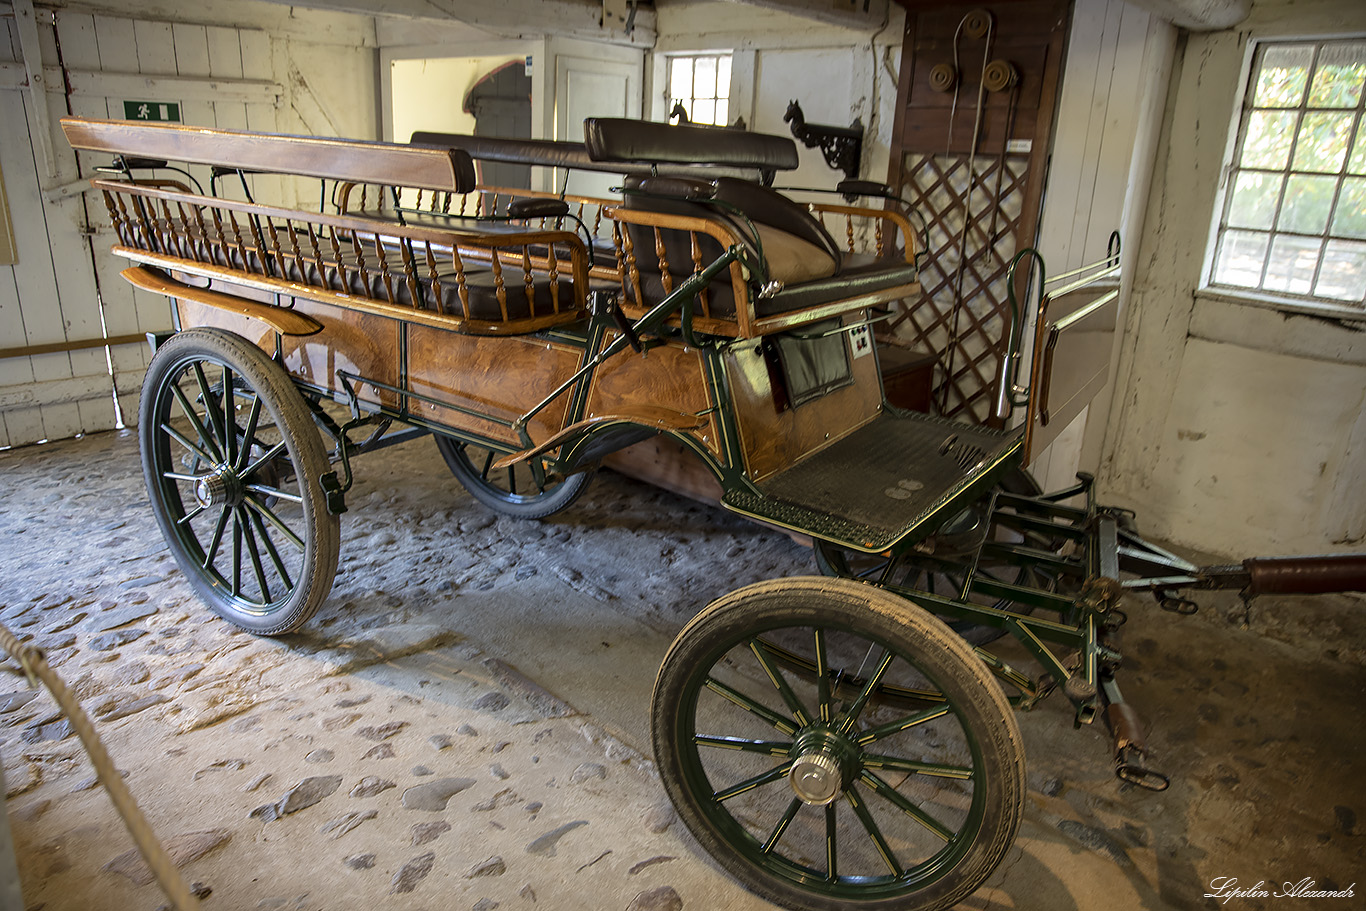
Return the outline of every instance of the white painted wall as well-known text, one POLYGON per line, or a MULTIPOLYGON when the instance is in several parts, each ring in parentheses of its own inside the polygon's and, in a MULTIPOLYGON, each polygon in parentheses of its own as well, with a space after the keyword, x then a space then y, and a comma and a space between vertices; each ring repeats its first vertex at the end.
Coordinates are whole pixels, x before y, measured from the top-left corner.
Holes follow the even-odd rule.
POLYGON ((463 99, 481 79, 508 63, 524 60, 524 55, 505 55, 491 56, 391 59, 388 66, 392 94, 388 95, 391 106, 390 123, 386 124, 386 138, 404 142, 417 130, 472 134, 475 128, 475 116, 463 110, 463 99))
MULTIPOLYGON (((226 128, 374 138, 377 134, 374 26, 370 18, 313 12, 245 0, 203 0, 192 7, 161 0, 118 1, 62 10, 38 18, 42 65, 58 67, 57 34, 68 70, 139 77, 105 82, 120 89, 83 88, 70 97, 70 111, 81 116, 122 118, 122 100, 179 102, 184 122, 226 128), (279 90, 238 97, 237 87, 265 83, 279 90), (205 80, 188 85, 157 77, 205 80)), ((68 111, 60 79, 50 80, 46 101, 57 168, 49 175, 38 138, 39 119, 29 90, 13 81, 0 86, 0 163, 21 249, 18 264, 0 267, 0 348, 105 338, 169 328, 169 309, 164 298, 133 291, 117 274, 119 265, 107 252, 113 240, 100 202, 63 188, 80 187, 94 161, 78 161, 61 136, 55 120, 68 111), (97 232, 90 242, 84 236, 88 227, 97 232)), ((115 394, 126 423, 134 423, 147 354, 144 343, 112 347, 0 360, 0 447, 115 427, 115 394)), ((0 62, 23 60, 13 18, 0 25, 0 62)))
MULTIPOLYGON (((743 116, 750 129, 787 136, 792 135, 782 117, 790 100, 800 100, 807 122, 845 126, 860 117, 865 128, 864 151, 860 177, 882 181, 887 178, 890 134, 893 125, 904 11, 893 4, 884 26, 864 32, 822 24, 780 11, 723 2, 703 2, 688 4, 672 3, 659 7, 657 22, 659 39, 654 50, 646 111, 651 120, 664 120, 669 109, 664 80, 665 57, 670 53, 731 50, 733 54, 730 118, 743 116)), ((833 188, 845 175, 826 166, 819 150, 800 147, 801 167, 796 171, 778 175, 777 185, 833 188)))
POLYGON ((1121 391, 1109 420, 1101 478, 1107 499, 1138 509, 1145 532, 1229 556, 1279 552, 1305 553, 1360 550, 1366 535, 1366 338, 1363 327, 1232 303, 1197 291, 1227 141, 1250 38, 1366 33, 1366 6, 1355 0, 1259 0, 1239 30, 1187 35, 1178 52, 1138 256, 1117 384, 1121 391))

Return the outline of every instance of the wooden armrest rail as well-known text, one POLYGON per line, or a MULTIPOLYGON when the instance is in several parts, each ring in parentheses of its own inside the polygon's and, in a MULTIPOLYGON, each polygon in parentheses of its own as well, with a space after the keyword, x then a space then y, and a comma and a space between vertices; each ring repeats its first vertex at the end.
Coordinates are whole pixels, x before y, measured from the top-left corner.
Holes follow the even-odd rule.
POLYGON ((917 236, 908 219, 900 213, 892 210, 836 204, 812 203, 808 206, 824 226, 825 220, 822 216, 827 214, 844 216, 846 249, 850 254, 856 252, 854 218, 867 218, 872 222, 874 233, 874 252, 879 259, 887 255, 888 246, 884 223, 890 223, 893 229, 893 244, 897 231, 903 239, 905 263, 914 265, 917 251, 917 236))

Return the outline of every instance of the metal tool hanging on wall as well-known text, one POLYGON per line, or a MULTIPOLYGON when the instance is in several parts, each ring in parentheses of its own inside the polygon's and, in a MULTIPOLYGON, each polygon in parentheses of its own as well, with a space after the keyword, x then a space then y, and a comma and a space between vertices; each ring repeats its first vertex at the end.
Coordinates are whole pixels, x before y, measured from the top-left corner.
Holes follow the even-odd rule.
POLYGON ((941 411, 947 410, 947 401, 955 366, 955 357, 960 340, 961 313, 965 303, 962 292, 965 272, 970 262, 997 241, 996 232, 999 221, 1001 189, 1010 134, 1013 126, 1020 77, 1017 68, 1009 61, 992 57, 995 34, 995 17, 989 10, 977 9, 965 14, 955 31, 953 42, 953 64, 941 63, 930 69, 929 80, 931 89, 938 92, 953 92, 945 148, 946 157, 952 154, 955 123, 960 96, 964 83, 959 43, 964 39, 982 41, 982 62, 977 81, 977 95, 967 162, 967 185, 962 201, 963 221, 958 238, 958 259, 952 284, 953 294, 946 374, 939 405, 941 411), (969 226, 972 215, 971 203, 978 184, 976 161, 985 119, 988 95, 1007 91, 1011 93, 1007 106, 1000 158, 997 165, 996 184, 990 201, 991 217, 984 245, 970 255, 968 249, 969 226))

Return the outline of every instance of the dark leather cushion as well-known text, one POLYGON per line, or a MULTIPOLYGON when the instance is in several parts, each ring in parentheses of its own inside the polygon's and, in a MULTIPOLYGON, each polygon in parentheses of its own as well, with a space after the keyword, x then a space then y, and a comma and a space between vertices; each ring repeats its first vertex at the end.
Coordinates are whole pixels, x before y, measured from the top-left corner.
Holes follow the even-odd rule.
POLYGON ((584 123, 587 152, 593 161, 685 164, 712 164, 763 169, 793 170, 799 163, 796 146, 792 138, 712 126, 676 125, 621 118, 588 118, 584 123))
POLYGON ((912 284, 918 280, 917 268, 902 261, 898 263, 873 263, 858 269, 847 269, 837 276, 790 286, 772 297, 756 301, 756 315, 764 316, 790 312, 882 290, 892 286, 912 284))
POLYGON ((718 178, 716 183, 715 201, 738 209, 751 221, 769 226, 793 235, 824 250, 837 265, 842 257, 840 249, 823 226, 810 213, 806 208, 795 203, 773 190, 755 183, 729 178, 718 178))
POLYGON ((715 180, 672 176, 631 176, 626 179, 626 188, 631 192, 686 201, 705 201, 714 197, 716 192, 715 180))

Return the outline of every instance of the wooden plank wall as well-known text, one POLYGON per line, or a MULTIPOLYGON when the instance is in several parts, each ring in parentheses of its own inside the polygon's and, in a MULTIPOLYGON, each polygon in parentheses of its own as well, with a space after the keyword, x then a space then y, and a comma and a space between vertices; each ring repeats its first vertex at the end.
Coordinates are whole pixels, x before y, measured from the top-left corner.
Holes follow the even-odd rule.
MULTIPOLYGON (((170 314, 166 299, 134 290, 118 276, 121 263, 107 253, 113 237, 102 202, 95 196, 76 194, 56 199, 50 191, 88 176, 99 161, 80 159, 54 134, 59 174, 49 177, 40 150, 29 140, 35 120, 27 87, 0 86, 0 158, 19 245, 18 264, 0 267, 0 348, 105 338, 170 328, 170 314), (94 240, 86 240, 87 224, 94 240)), ((270 39, 260 30, 145 21, 58 10, 54 26, 39 23, 44 65, 51 67, 62 61, 70 71, 212 78, 227 86, 242 80, 270 80, 273 75, 270 39)), ((0 360, 0 446, 11 446, 134 424, 148 352, 146 345, 136 344, 0 360)), ((183 87, 162 87, 152 77, 136 99, 75 93, 68 99, 51 89, 46 97, 52 123, 68 111, 79 116, 123 118, 123 100, 177 102, 185 123, 225 128, 276 129, 276 107, 267 101, 218 100, 206 91, 185 99, 183 87)), ((0 61, 22 61, 14 20, 5 20, 0 37, 0 61)))
MULTIPOLYGON (((1076 0, 1073 15, 1037 246, 1052 276, 1104 258, 1110 232, 1119 230, 1126 248, 1125 267, 1132 272, 1147 200, 1150 159, 1171 64, 1172 28, 1145 10, 1121 0, 1076 0)), ((1032 469, 1045 487, 1060 487, 1070 482, 1078 470, 1097 471, 1114 386, 1107 386, 1063 435, 1036 457, 1032 469)), ((1128 308, 1131 280, 1121 288, 1120 311, 1128 308)), ((1025 340, 1033 339, 1031 325, 1025 340)))

